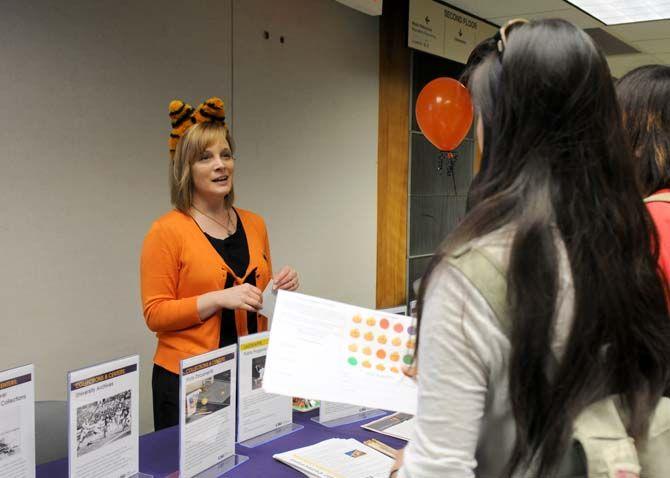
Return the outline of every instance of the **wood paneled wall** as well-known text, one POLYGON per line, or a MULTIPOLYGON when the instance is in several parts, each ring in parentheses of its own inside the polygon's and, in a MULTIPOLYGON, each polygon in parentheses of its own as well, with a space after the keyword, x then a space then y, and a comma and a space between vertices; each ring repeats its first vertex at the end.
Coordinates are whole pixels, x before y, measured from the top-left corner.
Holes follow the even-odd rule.
POLYGON ((379 107, 377 217, 377 259, 376 304, 378 308, 396 306, 406 302, 407 255, 407 222, 408 183, 410 70, 410 51, 407 44, 408 0, 394 0, 384 2, 380 28, 379 107))

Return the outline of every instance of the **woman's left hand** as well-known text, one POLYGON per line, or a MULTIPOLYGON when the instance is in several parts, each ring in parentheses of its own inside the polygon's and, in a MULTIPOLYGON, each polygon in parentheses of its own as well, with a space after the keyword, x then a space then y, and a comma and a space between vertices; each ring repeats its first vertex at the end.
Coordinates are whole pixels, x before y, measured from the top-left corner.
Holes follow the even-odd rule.
POLYGON ((290 291, 294 291, 298 289, 300 284, 297 272, 292 268, 288 266, 285 266, 277 273, 273 279, 274 284, 273 286, 273 290, 277 290, 280 289, 290 291))

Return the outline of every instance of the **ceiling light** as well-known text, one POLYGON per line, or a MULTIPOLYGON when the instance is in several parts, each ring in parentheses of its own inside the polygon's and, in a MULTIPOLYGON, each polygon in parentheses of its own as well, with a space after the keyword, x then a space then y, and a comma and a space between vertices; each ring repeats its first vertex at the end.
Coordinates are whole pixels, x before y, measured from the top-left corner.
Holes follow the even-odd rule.
POLYGON ((613 25, 646 21, 670 19, 670 0, 564 0, 607 25, 613 25))

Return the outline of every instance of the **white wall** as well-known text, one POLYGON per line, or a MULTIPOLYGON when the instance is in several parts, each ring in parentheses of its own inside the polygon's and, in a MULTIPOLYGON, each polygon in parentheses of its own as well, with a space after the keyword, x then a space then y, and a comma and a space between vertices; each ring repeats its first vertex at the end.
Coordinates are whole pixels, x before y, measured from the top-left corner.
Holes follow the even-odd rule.
POLYGON ((371 307, 375 304, 377 201, 377 134, 379 97, 378 54, 378 17, 367 16, 331 0, 284 0, 280 2, 246 0, 234 2, 233 96, 235 111, 233 129, 238 148, 236 187, 239 205, 260 212, 267 219, 275 271, 285 263, 293 266, 302 274, 303 292, 371 307), (270 40, 263 39, 262 30, 270 31, 270 40), (285 43, 278 41, 283 34, 285 43))
POLYGON ((268 223, 275 271, 285 264, 293 265, 302 276, 303 292, 371 307, 375 305, 376 246, 376 169, 378 113, 378 18, 365 15, 331 0, 285 0, 276 2, 246 0, 234 2, 234 135, 237 143, 236 188, 239 205, 261 213, 268 223), (270 40, 263 39, 262 30, 270 31, 270 40), (278 41, 283 34, 285 43, 278 41))
POLYGON ((289 263, 301 271, 305 291, 367 305, 374 304, 376 205, 377 83, 377 18, 365 16, 330 0, 235 1, 234 13, 230 0, 140 1, 69 0, 65 2, 6 0, 0 16, 0 108, 0 255, 3 273, 0 277, 0 322, 0 369, 33 361, 36 365, 37 399, 64 399, 66 370, 137 352, 143 358, 141 432, 151 430, 150 370, 155 340, 142 321, 138 282, 138 258, 142 240, 152 220, 170 208, 167 183, 168 101, 177 96, 194 103, 217 93, 227 101, 239 150, 236 188, 239 206, 261 213, 268 221, 275 263, 289 263), (263 29, 282 30, 287 38, 284 50, 261 39, 263 29))
POLYGON ((37 399, 65 399, 65 371, 123 355, 140 353, 142 361, 142 388, 141 427, 144 432, 152 428, 150 387, 151 365, 155 341, 143 322, 139 300, 138 261, 141 242, 152 220, 169 208, 167 181, 168 102, 177 95, 196 102, 216 92, 229 97, 231 81, 230 48, 230 1, 132 1, 70 0, 62 2, 3 0, 0 18, 0 109, 0 206, 1 302, 0 369, 31 361, 36 364, 37 399))

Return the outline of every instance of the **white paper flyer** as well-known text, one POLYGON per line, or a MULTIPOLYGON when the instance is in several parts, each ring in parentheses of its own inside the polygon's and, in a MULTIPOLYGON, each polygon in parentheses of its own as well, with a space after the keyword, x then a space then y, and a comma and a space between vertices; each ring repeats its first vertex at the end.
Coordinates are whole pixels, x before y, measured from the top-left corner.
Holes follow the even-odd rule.
POLYGON ((298 396, 381 409, 416 414, 417 384, 402 373, 403 367, 412 363, 416 340, 416 333, 412 318, 354 306, 287 291, 279 291, 274 315, 263 386, 268 393, 298 396))
POLYGON ((368 423, 362 426, 362 428, 404 440, 409 441, 414 429, 415 423, 414 416, 409 414, 401 413, 396 413, 368 423))
POLYGON ((34 382, 34 366, 32 364, 0 372, 0 478, 35 478, 35 421, 34 382))
POLYGON ((135 355, 68 373, 69 447, 69 469, 71 478, 94 478, 132 476, 139 473, 139 356, 135 355))
POLYGON ((233 455, 235 451, 236 369, 236 361, 237 343, 229 346, 187 359, 181 361, 180 391, 180 478, 193 477, 233 455))
POLYGON ((238 381, 239 398, 238 419, 238 432, 237 441, 242 442, 292 423, 292 397, 266 393, 262 388, 269 337, 268 331, 239 338, 239 368, 238 381))

